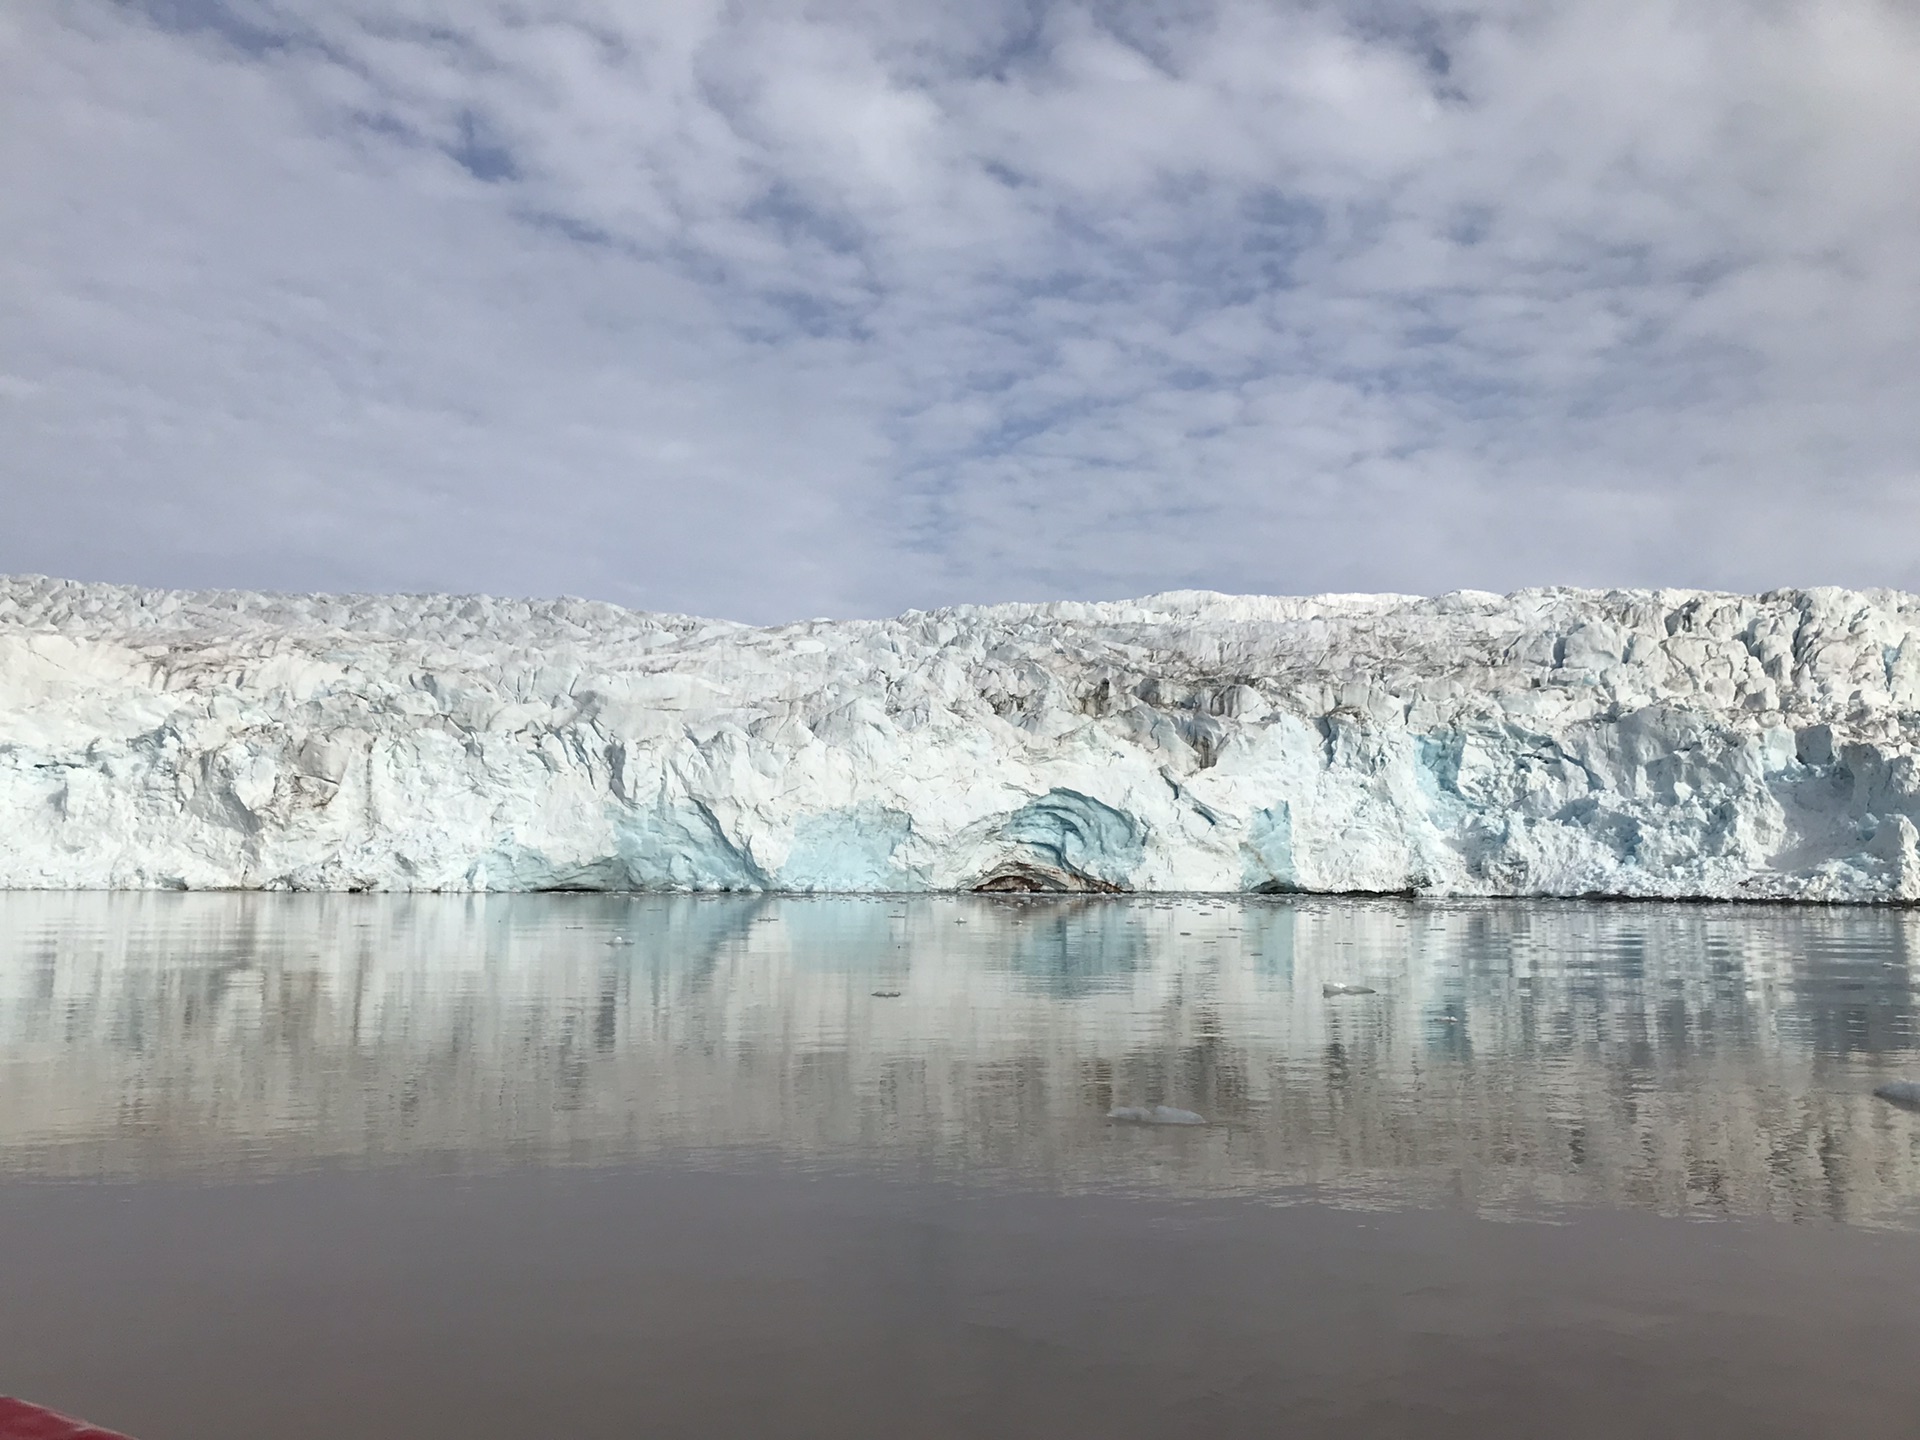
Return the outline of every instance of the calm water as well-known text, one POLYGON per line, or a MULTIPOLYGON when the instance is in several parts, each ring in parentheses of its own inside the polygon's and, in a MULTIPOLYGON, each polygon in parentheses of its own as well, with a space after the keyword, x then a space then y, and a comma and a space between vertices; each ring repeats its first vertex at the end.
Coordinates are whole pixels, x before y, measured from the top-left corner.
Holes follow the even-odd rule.
POLYGON ((1920 1412, 1920 1117, 1871 1098, 1882 1080, 1920 1076, 1914 1021, 1920 914, 1876 911, 1281 900, 489 898, 0 895, 0 1386, 155 1440, 291 1437, 1270 1435, 1335 1436, 1912 1435, 1920 1412), (1161 1104, 1199 1113, 1204 1127, 1118 1124, 1109 1110, 1161 1104))

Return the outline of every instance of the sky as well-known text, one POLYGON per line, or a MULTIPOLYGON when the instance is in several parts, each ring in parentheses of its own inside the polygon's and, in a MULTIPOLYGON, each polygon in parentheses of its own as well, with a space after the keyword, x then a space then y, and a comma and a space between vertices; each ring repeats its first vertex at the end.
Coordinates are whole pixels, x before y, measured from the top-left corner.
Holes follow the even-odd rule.
POLYGON ((0 41, 0 570, 170 586, 568 594, 761 622, 1012 599, 1115 598, 1175 588, 1277 593, 1588 585, 1920 587, 1920 12, 1915 0, 1357 0, 1353 3, 1011 0, 5 0, 0 41))

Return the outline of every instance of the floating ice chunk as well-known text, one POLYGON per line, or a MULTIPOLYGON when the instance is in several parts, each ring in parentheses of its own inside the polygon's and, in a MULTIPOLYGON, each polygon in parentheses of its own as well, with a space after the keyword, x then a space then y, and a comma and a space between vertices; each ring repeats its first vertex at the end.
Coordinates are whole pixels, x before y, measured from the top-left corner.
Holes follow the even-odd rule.
POLYGON ((1904 1108, 1920 1110, 1920 1082, 1905 1080, 1887 1082, 1877 1087, 1873 1093, 1877 1097, 1904 1108))
POLYGON ((1207 1123, 1203 1116, 1191 1111, 1164 1105, 1156 1105, 1151 1107, 1135 1107, 1123 1106, 1115 1107, 1108 1112, 1107 1119, 1128 1123, 1161 1125, 1203 1125, 1207 1123))

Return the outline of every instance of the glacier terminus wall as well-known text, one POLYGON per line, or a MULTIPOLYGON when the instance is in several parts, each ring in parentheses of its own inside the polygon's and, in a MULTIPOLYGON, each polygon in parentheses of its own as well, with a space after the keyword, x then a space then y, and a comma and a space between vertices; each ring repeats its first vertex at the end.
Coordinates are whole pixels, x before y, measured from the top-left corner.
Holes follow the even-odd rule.
POLYGON ((0 888, 1324 891, 1697 897, 1880 902, 1920 900, 1920 596, 1824 589, 1741 596, 1679 590, 1273 598, 1178 592, 1127 602, 960 607, 879 621, 816 621, 771 628, 642 613, 594 602, 166 592, 25 577, 0 580, 0 888))

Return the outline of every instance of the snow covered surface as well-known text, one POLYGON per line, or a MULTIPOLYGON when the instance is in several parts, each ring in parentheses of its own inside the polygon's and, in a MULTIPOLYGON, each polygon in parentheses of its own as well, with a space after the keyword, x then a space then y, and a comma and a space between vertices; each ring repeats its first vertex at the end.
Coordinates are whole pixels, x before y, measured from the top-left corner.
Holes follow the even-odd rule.
POLYGON ((1179 592, 1128 602, 963 607, 879 621, 809 622, 766 629, 568 601, 163 592, 31 578, 0 579, 0 886, 373 889, 1273 890, 1920 901, 1920 597, 1895 592, 1783 591, 1755 597, 1664 590, 1265 598, 1179 592))

